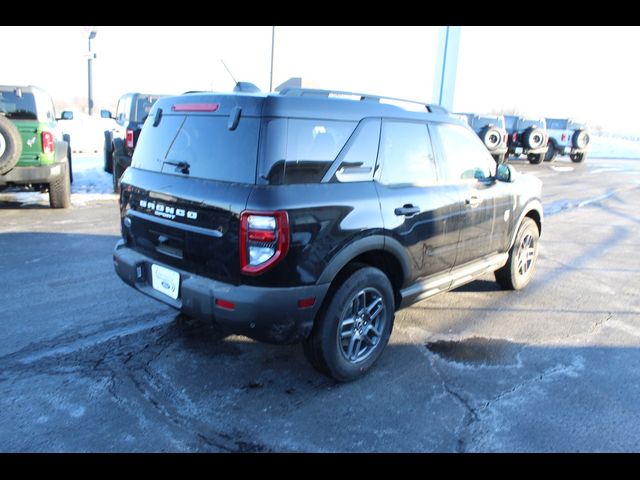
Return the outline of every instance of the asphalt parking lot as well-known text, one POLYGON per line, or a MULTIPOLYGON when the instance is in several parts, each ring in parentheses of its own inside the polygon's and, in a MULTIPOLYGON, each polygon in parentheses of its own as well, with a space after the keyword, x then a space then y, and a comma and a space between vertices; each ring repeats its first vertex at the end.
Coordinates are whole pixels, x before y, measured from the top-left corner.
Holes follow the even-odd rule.
POLYGON ((375 368, 360 381, 339 385, 315 372, 305 361, 300 346, 270 346, 227 333, 209 324, 189 319, 126 286, 113 271, 111 251, 119 235, 116 197, 75 203, 70 210, 50 210, 46 203, 23 205, 0 193, 0 400, 0 451, 199 452, 273 451, 548 452, 640 451, 640 160, 588 159, 578 166, 563 158, 551 164, 533 165, 515 159, 516 169, 538 175, 544 182, 545 221, 536 276, 526 290, 518 292, 499 291, 491 275, 456 290, 422 302, 398 313, 389 346, 375 368))

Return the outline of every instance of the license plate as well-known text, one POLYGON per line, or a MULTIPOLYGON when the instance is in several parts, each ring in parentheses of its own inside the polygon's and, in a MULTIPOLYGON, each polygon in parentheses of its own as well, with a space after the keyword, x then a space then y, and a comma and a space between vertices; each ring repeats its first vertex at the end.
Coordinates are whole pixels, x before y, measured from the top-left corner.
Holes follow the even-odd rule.
POLYGON ((152 279, 152 285, 154 289, 174 299, 178 299, 180 276, 178 272, 172 270, 158 265, 153 264, 151 265, 152 279))
POLYGON ((516 147, 515 150, 515 154, 522 154, 523 149, 521 148, 523 147, 516 147))

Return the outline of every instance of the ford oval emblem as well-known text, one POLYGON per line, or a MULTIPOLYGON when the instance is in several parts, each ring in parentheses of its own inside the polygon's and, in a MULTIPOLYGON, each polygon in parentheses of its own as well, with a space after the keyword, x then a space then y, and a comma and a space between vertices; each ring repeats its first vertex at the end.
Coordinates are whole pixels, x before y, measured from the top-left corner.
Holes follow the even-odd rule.
POLYGON ((166 281, 162 281, 161 283, 163 287, 164 288, 170 290, 172 289, 172 285, 168 282, 166 281))

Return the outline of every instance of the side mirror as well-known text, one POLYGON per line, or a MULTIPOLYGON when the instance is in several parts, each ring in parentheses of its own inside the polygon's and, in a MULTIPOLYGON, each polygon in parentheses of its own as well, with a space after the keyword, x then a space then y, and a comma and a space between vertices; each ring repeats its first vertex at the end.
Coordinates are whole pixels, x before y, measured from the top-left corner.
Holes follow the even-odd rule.
POLYGON ((114 118, 110 110, 103 109, 101 110, 100 111, 100 116, 101 118, 112 119, 114 118))
POLYGON ((511 165, 502 163, 497 165, 495 178, 499 181, 506 182, 512 182, 515 175, 515 170, 511 165))
POLYGON ((60 119, 63 120, 73 120, 73 112, 71 111, 62 111, 60 119))

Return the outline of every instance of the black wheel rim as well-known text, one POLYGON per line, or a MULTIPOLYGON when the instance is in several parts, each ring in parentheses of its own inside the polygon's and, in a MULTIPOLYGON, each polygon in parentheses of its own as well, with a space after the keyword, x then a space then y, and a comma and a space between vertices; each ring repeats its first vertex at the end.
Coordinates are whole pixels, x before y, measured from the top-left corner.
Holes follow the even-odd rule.
POLYGON ((361 363, 368 359, 376 349, 380 342, 386 325, 386 316, 385 307, 382 295, 378 290, 372 287, 368 287, 359 291, 346 306, 341 315, 337 333, 338 349, 347 361, 354 364, 361 363))
POLYGON ((536 243, 532 233, 526 233, 523 237, 519 244, 518 251, 516 258, 516 269, 517 273, 522 279, 526 279, 531 274, 533 265, 536 257, 536 243))

